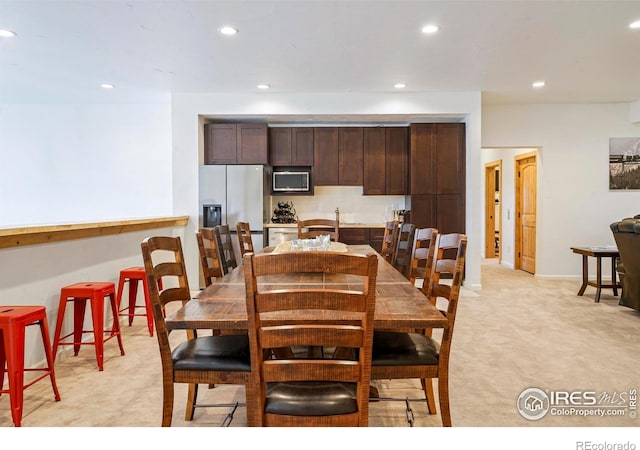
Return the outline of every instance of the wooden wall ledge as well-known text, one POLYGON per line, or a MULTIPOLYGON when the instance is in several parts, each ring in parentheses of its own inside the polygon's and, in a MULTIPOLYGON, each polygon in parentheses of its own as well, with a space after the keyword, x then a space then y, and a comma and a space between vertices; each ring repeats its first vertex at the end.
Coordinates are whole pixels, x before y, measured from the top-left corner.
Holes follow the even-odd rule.
POLYGON ((0 248, 19 247, 30 245, 101 236, 131 232, 158 228, 187 226, 189 216, 179 216, 175 217, 165 217, 116 221, 72 224, 39 226, 0 229, 0 248))

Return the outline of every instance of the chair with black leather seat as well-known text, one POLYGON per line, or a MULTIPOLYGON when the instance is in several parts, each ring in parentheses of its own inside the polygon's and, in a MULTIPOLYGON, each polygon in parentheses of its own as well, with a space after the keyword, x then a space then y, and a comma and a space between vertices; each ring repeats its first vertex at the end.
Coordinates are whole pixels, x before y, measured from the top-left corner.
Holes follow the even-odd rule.
POLYGON ((392 263, 393 261, 395 251, 397 244, 398 231, 399 231, 398 225, 398 221, 387 221, 385 224, 381 253, 383 257, 387 262, 392 263))
POLYGON ((261 426, 352 426, 367 426, 371 354, 377 268, 377 257, 335 252, 298 252, 278 254, 245 255, 243 261, 246 288, 249 336, 251 348, 253 383, 260 388, 255 407, 261 426), (330 286, 300 289, 258 284, 261 277, 284 273, 318 273, 357 276, 357 286, 347 291, 330 286), (261 356, 267 351, 285 347, 349 348, 355 358, 339 359, 310 354, 303 358, 279 357, 264 360, 261 356), (302 324, 295 318, 309 310, 320 311, 315 315, 324 319, 302 324))
POLYGON ((142 253, 152 305, 162 366, 163 392, 162 426, 171 426, 174 398, 174 383, 189 383, 189 391, 186 408, 185 419, 191 421, 196 404, 198 383, 205 384, 236 384, 245 385, 247 398, 253 395, 249 381, 251 369, 248 335, 232 335, 195 337, 194 331, 187 333, 187 339, 179 343, 169 339, 170 331, 166 326, 163 310, 167 304, 174 302, 187 303, 191 297, 180 238, 159 236, 145 239, 141 245, 142 253), (159 292, 158 283, 161 279, 164 289, 159 292))
MULTIPOLYGON (((442 311, 448 321, 442 332, 442 338, 438 341, 431 336, 431 330, 425 330, 421 333, 409 332, 375 331, 372 355, 372 379, 420 379, 427 399, 429 398, 433 378, 438 378, 438 394, 443 426, 452 426, 449 400, 449 364, 451 345, 456 316, 459 294, 463 276, 467 241, 467 237, 462 234, 445 234, 437 236, 434 260, 431 272, 429 285, 423 288, 432 304, 437 305, 437 301, 447 302, 447 309, 442 311), (446 273, 452 276, 451 283, 440 283, 440 276, 446 273), (448 258, 447 250, 455 252, 455 258, 448 258)), ((435 413, 435 405, 427 405, 430 413, 435 413)))
POLYGON ((219 225, 213 228, 216 236, 218 249, 222 258, 223 274, 226 274, 238 266, 232 241, 229 226, 227 225, 219 225))
POLYGON ((409 281, 415 285, 417 280, 422 280, 422 286, 424 286, 425 281, 428 277, 429 272, 435 249, 435 242, 438 234, 438 230, 434 228, 421 228, 415 230, 414 242, 413 247, 411 263, 409 271, 409 281))
POLYGON ((241 256, 241 257, 246 253, 250 252, 254 252, 254 248, 250 228, 250 224, 247 222, 237 222, 236 225, 237 234, 241 256))
POLYGON ((210 228, 203 228, 196 233, 196 237, 199 251, 199 255, 205 284, 207 287, 211 285, 215 279, 223 277, 223 265, 221 253, 218 247, 218 241, 214 230, 210 228))
POLYGON ((339 241, 339 222, 335 220, 325 219, 309 219, 305 220, 298 220, 297 224, 298 234, 298 239, 306 239, 328 234, 330 235, 330 240, 337 242, 339 241))
POLYGON ((392 264, 400 273, 409 279, 409 271, 411 263, 415 229, 415 225, 408 223, 403 223, 400 227, 398 234, 398 236, 392 264))
POLYGON ((633 309, 640 312, 640 217, 637 216, 633 218, 626 218, 610 225, 620 256, 620 260, 617 265, 617 271, 620 277, 620 282, 622 286, 622 291, 619 304, 633 309))

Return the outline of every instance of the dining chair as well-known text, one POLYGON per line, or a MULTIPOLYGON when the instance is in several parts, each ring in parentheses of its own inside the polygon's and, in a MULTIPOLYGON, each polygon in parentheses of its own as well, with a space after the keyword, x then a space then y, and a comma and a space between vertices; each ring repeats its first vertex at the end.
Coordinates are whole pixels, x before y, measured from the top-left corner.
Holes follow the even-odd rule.
POLYGON ((428 282, 428 278, 435 249, 435 243, 438 233, 437 228, 420 228, 415 230, 415 234, 410 268, 409 271, 409 281, 416 286, 416 280, 422 280, 422 287, 428 282))
POLYGON ((415 225, 408 223, 403 223, 400 227, 398 232, 397 243, 396 243, 392 265, 403 275, 408 278, 411 262, 413 245, 415 229, 415 225))
POLYGON ((241 257, 246 253, 250 252, 254 252, 254 248, 251 235, 250 226, 249 222, 236 222, 236 229, 238 238, 241 257))
POLYGON ((196 405, 198 384, 237 384, 246 386, 246 394, 249 399, 253 392, 249 384, 251 369, 248 335, 196 336, 194 331, 187 332, 187 339, 177 342, 166 326, 163 310, 166 305, 176 301, 185 304, 191 299, 180 237, 157 236, 148 238, 141 243, 141 247, 154 316, 162 366, 163 394, 162 427, 171 426, 174 400, 174 383, 189 383, 189 388, 185 416, 185 420, 192 420, 196 405), (157 284, 162 279, 164 289, 160 291, 157 284))
POLYGON ((463 234, 445 234, 437 236, 434 253, 434 260, 431 271, 429 285, 422 288, 431 303, 438 306, 437 302, 446 303, 446 310, 441 310, 447 321, 439 340, 433 338, 429 329, 421 333, 411 332, 375 331, 372 354, 372 379, 408 379, 419 378, 425 393, 429 413, 435 414, 435 404, 432 392, 433 388, 432 379, 438 378, 438 394, 443 426, 452 426, 449 399, 449 365, 451 345, 455 322, 460 289, 462 283, 467 243, 467 237, 463 234), (451 282, 441 283, 442 274, 452 275, 451 282), (455 252, 455 256, 449 257, 450 252, 455 252))
POLYGON ((228 225, 219 225, 213 228, 216 236, 217 244, 222 260, 223 274, 227 274, 238 265, 235 255, 229 227, 228 225))
POLYGON ((298 239, 303 239, 314 238, 320 235, 324 235, 329 234, 331 241, 339 242, 339 222, 335 220, 325 219, 308 219, 306 220, 298 220, 297 224, 298 232, 298 239))
POLYGON ((204 279, 205 286, 210 286, 216 278, 220 278, 223 277, 223 263, 221 253, 218 246, 218 241, 214 230, 210 228, 202 228, 196 233, 196 237, 199 251, 199 255, 204 279))
POLYGON ((398 232, 399 230, 398 225, 398 221, 394 220, 395 221, 387 221, 385 224, 381 253, 383 257, 387 262, 391 263, 393 262, 394 254, 397 244, 398 232))
POLYGON ((245 255, 243 260, 253 381, 259 391, 254 408, 257 423, 263 426, 326 426, 367 426, 375 292, 378 260, 376 255, 362 255, 331 252, 300 252, 279 254, 245 255), (297 288, 266 284, 259 284, 262 277, 278 274, 299 274, 303 273, 343 274, 357 277, 359 284, 347 291, 331 285, 297 288), (348 348, 353 350, 354 358, 339 359, 310 354, 303 358, 287 357, 261 358, 266 351, 284 347, 348 348), (325 320, 301 321, 295 317, 308 317, 313 311, 325 320))

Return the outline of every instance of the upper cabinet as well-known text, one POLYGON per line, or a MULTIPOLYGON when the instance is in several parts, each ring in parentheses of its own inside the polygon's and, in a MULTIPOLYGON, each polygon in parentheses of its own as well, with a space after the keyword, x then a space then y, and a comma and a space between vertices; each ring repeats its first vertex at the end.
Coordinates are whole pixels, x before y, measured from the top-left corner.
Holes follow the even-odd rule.
POLYGON ((385 182, 387 195, 402 195, 407 194, 408 182, 408 127, 390 127, 385 130, 386 145, 385 146, 386 170, 386 177, 385 182))
POLYGON ((408 127, 366 127, 364 131, 364 182, 363 194, 368 195, 402 195, 407 194, 408 182, 408 127))
POLYGON ((315 186, 327 185, 332 186, 338 185, 339 175, 338 177, 339 154, 339 129, 336 127, 316 127, 314 130, 314 151, 313 180, 315 186))
POLYGON ((315 186, 325 185, 332 186, 361 186, 363 182, 363 127, 315 127, 314 132, 314 155, 313 174, 315 186))
POLYGON ((312 166, 314 163, 314 129, 309 127, 271 127, 269 130, 269 161, 271 166, 312 166))
POLYGON ((439 123, 435 124, 411 124, 410 160, 411 174, 410 194, 442 194, 457 195, 464 194, 465 180, 465 126, 461 123, 439 123))
POLYGON ((344 186, 363 186, 363 127, 341 127, 339 130, 339 156, 338 179, 338 184, 344 186))
POLYGON ((267 124, 204 124, 204 164, 268 164, 267 128, 267 124))

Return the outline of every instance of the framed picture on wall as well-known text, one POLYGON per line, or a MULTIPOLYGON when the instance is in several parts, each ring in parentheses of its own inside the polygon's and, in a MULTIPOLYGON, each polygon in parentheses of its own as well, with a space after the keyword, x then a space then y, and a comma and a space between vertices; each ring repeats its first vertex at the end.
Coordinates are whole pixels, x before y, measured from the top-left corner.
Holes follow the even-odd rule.
POLYGON ((628 138, 609 138, 609 186, 610 190, 619 190, 640 189, 640 137, 632 137, 628 138))

